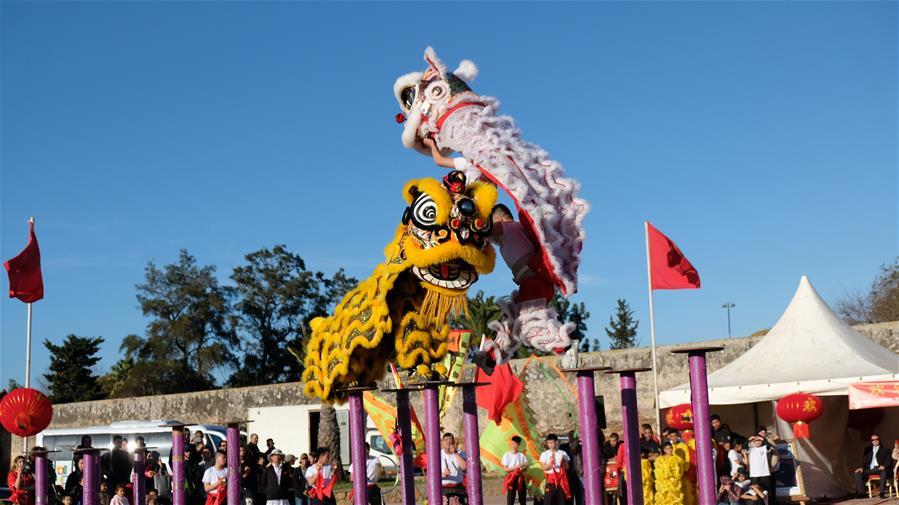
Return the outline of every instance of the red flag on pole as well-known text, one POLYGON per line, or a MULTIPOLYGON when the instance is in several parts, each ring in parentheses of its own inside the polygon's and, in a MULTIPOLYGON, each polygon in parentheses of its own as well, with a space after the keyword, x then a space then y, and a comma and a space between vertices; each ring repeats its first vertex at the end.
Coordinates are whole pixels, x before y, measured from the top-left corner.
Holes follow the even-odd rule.
POLYGON ((700 287, 700 278, 696 269, 687 259, 674 242, 654 227, 651 223, 647 222, 648 238, 649 243, 650 281, 651 289, 696 289, 700 287))
POLYGON ((28 245, 15 257, 4 263, 4 267, 8 273, 9 281, 9 296, 20 300, 26 303, 33 303, 43 298, 44 293, 40 261, 40 251, 34 231, 34 223, 30 222, 30 233, 28 245))

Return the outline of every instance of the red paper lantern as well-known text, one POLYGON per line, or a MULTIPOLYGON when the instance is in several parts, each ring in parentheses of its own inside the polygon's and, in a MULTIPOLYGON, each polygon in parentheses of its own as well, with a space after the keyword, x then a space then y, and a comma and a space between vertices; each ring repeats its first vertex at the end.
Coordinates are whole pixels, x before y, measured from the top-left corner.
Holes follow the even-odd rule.
POLYGON ((823 413, 823 403, 821 399, 815 395, 804 393, 796 393, 786 396, 777 402, 776 410, 778 417, 785 421, 793 423, 793 432, 796 439, 807 439, 810 435, 810 431, 808 423, 820 417, 823 413))
POLYGON ((21 437, 27 437, 32 436, 42 431, 50 424, 52 417, 52 404, 46 396, 37 390, 28 388, 18 388, 6 395, 0 402, 0 422, 7 431, 21 437))
POLYGON ((669 427, 680 431, 693 429, 693 419, 692 406, 688 403, 676 405, 668 410, 665 417, 666 425, 669 427))

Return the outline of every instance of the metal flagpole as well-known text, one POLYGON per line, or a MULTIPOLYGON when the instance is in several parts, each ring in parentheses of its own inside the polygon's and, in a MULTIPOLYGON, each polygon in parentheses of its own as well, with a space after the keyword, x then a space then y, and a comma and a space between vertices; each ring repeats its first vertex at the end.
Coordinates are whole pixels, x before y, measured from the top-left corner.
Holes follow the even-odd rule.
POLYGON ((651 263, 649 239, 648 226, 648 221, 644 221, 644 225, 646 245, 647 273, 649 300, 650 323, 651 337, 651 352, 654 392, 655 411, 656 421, 656 430, 657 436, 661 438, 661 430, 659 400, 659 394, 657 368, 656 343, 654 328, 654 318, 653 295, 651 271, 651 263))
MULTIPOLYGON (((28 302, 27 305, 27 315, 26 338, 26 354, 25 387, 30 388, 31 351, 32 323, 32 303, 28 302)), ((27 437, 23 437, 23 452, 27 453, 28 445, 27 437)), ((30 217, 28 221, 29 225, 29 242, 30 240, 30 228, 35 222, 34 217, 30 217)))

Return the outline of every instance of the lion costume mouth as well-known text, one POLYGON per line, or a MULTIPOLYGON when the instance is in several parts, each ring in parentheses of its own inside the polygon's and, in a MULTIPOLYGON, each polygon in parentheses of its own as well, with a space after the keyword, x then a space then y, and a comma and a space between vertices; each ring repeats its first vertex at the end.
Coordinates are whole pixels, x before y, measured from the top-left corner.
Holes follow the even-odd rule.
POLYGON ((461 260, 453 261, 431 265, 425 268, 419 267, 413 267, 411 272, 419 279, 432 285, 447 289, 456 290, 465 290, 472 285, 478 280, 478 274, 473 266, 461 260))

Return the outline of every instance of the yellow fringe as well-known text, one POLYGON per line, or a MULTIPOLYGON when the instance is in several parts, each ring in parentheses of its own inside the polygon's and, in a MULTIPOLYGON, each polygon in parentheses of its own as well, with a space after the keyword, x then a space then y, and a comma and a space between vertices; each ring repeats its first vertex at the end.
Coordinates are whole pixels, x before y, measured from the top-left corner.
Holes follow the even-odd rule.
POLYGON ((454 293, 443 290, 433 289, 433 286, 428 286, 424 283, 427 292, 418 313, 428 321, 433 323, 438 330, 443 326, 451 315, 462 316, 468 316, 468 299, 465 291, 454 293))

